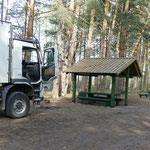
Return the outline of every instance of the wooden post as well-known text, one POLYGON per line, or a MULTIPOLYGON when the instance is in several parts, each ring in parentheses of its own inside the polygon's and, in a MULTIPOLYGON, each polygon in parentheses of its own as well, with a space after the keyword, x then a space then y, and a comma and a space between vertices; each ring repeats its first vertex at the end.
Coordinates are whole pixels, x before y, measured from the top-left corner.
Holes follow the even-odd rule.
POLYGON ((112 85, 111 98, 111 107, 114 107, 115 103, 115 94, 116 80, 116 76, 113 75, 112 78, 112 85))
POLYGON ((72 102, 75 103, 76 99, 76 75, 74 74, 72 74, 73 84, 72 98, 72 102))
POLYGON ((89 75, 89 79, 88 88, 88 92, 91 92, 92 81, 92 77, 90 76, 89 75))
POLYGON ((129 68, 126 76, 126 78, 125 91, 125 106, 129 105, 128 104, 128 90, 129 76, 129 68))

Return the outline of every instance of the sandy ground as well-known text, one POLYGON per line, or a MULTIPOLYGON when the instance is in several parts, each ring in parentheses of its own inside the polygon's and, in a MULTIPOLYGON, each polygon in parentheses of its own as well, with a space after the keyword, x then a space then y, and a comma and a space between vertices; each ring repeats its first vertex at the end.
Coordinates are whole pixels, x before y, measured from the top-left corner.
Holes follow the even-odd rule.
MULTIPOLYGON (((0 118, 0 150, 150 150, 150 98, 139 98, 137 94, 129 94, 129 106, 123 106, 123 102, 121 105, 114 108, 106 107, 98 105, 80 104, 81 103, 72 104, 71 99, 68 97, 62 98, 56 101, 51 99, 51 103, 48 104, 43 102, 40 108, 36 108, 32 106, 28 117, 20 119, 10 119, 6 117, 1 113, 0 118)), ((48 95, 46 98, 49 99, 48 95)))

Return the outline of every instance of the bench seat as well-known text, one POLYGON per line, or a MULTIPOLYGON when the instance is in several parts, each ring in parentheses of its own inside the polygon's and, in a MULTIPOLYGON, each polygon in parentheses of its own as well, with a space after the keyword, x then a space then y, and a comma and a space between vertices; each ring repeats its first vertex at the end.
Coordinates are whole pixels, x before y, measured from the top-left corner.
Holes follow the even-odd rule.
POLYGON ((149 95, 149 93, 139 93, 140 98, 143 96, 148 97, 149 95))
POLYGON ((109 106, 111 101, 111 99, 101 98, 94 97, 90 97, 78 96, 77 98, 79 99, 81 104, 85 103, 83 102, 85 101, 89 101, 87 102, 91 104, 92 103, 96 103, 97 101, 102 102, 104 102, 105 106, 109 106))
MULTIPOLYGON (((83 95, 86 93, 82 94, 78 94, 80 95, 77 97, 80 101, 80 102, 82 105, 84 101, 88 101, 88 103, 90 103, 94 102, 94 103, 98 101, 100 102, 104 102, 105 106, 110 106, 111 98, 103 97, 96 96, 88 97, 86 96, 88 95, 83 95)), ((121 98, 115 98, 116 104, 117 105, 119 105, 119 101, 120 102, 124 100, 121 98)))

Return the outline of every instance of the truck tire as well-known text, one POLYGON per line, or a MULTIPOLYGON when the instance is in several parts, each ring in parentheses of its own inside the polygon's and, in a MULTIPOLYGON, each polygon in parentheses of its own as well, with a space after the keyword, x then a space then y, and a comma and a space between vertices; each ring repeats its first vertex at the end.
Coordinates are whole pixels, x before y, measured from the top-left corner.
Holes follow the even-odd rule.
POLYGON ((22 92, 15 92, 11 93, 8 97, 6 105, 6 115, 11 118, 22 118, 26 116, 27 116, 28 113, 30 108, 30 102, 28 97, 22 92))

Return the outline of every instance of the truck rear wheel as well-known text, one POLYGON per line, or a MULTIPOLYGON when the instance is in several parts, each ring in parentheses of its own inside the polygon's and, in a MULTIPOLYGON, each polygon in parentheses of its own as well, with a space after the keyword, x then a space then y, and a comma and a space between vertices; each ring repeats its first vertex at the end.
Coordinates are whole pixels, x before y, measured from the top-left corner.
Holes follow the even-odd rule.
POLYGON ((28 113, 30 108, 30 102, 28 97, 22 92, 14 92, 12 93, 8 96, 8 97, 6 105, 6 115, 11 118, 21 118, 27 116, 28 113))

